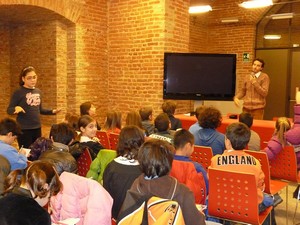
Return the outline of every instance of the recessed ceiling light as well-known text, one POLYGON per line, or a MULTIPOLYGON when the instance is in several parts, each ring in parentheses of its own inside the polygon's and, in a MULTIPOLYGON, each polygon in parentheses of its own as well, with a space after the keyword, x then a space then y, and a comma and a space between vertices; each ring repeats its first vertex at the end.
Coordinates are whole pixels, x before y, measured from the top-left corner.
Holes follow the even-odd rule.
POLYGON ((289 19, 294 17, 294 13, 282 13, 280 14, 273 14, 269 16, 271 19, 289 19))
POLYGON ((272 40, 276 40, 281 39, 281 35, 264 35, 264 39, 272 40))
POLYGON ((212 7, 209 5, 205 5, 201 6, 193 6, 189 7, 189 13, 191 14, 198 13, 202 13, 212 11, 212 7))
POLYGON ((250 1, 246 1, 240 4, 241 7, 246 8, 256 8, 265 7, 273 5, 273 4, 272 0, 248 0, 250 1))
POLYGON ((237 18, 222 18, 221 21, 223 23, 234 23, 239 22, 239 19, 237 18))

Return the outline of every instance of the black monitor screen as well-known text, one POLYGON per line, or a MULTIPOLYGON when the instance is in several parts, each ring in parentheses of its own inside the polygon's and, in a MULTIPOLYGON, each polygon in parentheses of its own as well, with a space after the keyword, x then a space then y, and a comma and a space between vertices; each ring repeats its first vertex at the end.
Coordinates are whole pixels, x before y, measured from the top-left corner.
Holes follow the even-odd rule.
POLYGON ((164 83, 163 94, 165 99, 173 99, 216 100, 232 100, 235 92, 236 76, 236 54, 220 54, 186 53, 165 53, 164 62, 164 83))

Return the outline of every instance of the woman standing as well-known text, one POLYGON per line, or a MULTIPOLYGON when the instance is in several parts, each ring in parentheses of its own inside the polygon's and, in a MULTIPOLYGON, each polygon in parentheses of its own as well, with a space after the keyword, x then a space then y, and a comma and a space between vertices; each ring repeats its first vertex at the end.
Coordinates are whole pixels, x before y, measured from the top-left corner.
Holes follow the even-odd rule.
POLYGON ((41 125, 40 114, 47 115, 53 115, 61 111, 57 109, 44 109, 42 106, 41 90, 35 87, 37 82, 37 75, 35 69, 31 66, 23 68, 20 74, 20 88, 15 91, 12 96, 9 105, 7 109, 7 113, 11 115, 17 114, 17 122, 21 125, 22 134, 18 136, 18 141, 19 147, 23 146, 23 147, 27 148, 39 137, 41 137, 41 125))

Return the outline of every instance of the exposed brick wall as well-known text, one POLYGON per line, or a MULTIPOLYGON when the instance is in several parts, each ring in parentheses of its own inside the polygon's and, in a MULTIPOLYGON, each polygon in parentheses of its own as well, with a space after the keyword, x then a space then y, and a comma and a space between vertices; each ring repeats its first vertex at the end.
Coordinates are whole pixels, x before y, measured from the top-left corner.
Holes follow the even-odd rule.
MULTIPOLYGON (((134 109, 138 110, 142 105, 152 105, 155 115, 161 112, 162 96, 163 66, 163 55, 164 51, 188 51, 188 38, 189 34, 188 17, 188 1, 155 1, 143 0, 145 1, 133 1, 129 4, 125 1, 110 1, 109 8, 108 35, 109 57, 109 84, 108 103, 111 107, 123 112, 124 119, 128 111, 134 109)), ((182 110, 181 102, 178 105, 178 112, 187 110, 182 110)))
POLYGON ((7 104, 8 100, 10 97, 10 53, 9 41, 10 43, 9 34, 9 27, 0 23, 0 55, 1 53, 0 62, 0 72, 1 70, 0 78, 1 76, 0 91, 1 95, 0 102, 0 115, 5 115, 6 113, 7 104))
POLYGON ((243 25, 235 24, 219 24, 209 25, 205 26, 205 24, 197 22, 193 24, 190 27, 191 36, 190 41, 190 52, 222 53, 237 54, 237 64, 236 68, 237 80, 236 89, 240 88, 242 84, 244 77, 248 75, 251 68, 252 60, 254 56, 254 52, 256 32, 256 26, 253 24, 241 24, 243 25), (245 52, 250 53, 251 58, 249 62, 242 62, 243 53, 247 53, 245 52), (200 32, 199 30, 204 31, 200 32))
MULTIPOLYGON (((104 118, 108 107, 109 107, 107 98, 108 84, 107 53, 108 55, 107 42, 107 0, 101 0, 95 1, 91 0, 86 2, 83 8, 81 16, 76 25, 76 34, 75 39, 69 41, 75 41, 74 46, 76 50, 76 58, 72 59, 76 63, 75 80, 73 84, 76 91, 75 96, 75 102, 76 104, 75 109, 79 114, 79 105, 86 101, 92 101, 95 105, 97 109, 98 120, 100 124, 103 124, 104 118)), ((73 90, 70 90, 69 95, 73 94, 73 90)))
MULTIPOLYGON (((0 90, 6 90, 4 100, 0 98, 1 114, 5 112, 10 93, 18 87, 18 75, 21 68, 25 65, 31 64, 35 66, 39 75, 37 86, 44 92, 44 107, 56 107, 64 109, 58 116, 51 117, 47 116, 43 117, 43 123, 48 124, 59 122, 67 111, 74 111, 79 113, 79 105, 86 101, 92 101, 97 109, 98 121, 103 124, 106 111, 111 108, 122 111, 124 119, 129 110, 138 109, 144 105, 152 105, 155 115, 161 112, 163 75, 163 52, 207 52, 238 53, 238 81, 248 72, 250 63, 241 62, 242 52, 249 52, 253 55, 255 31, 255 24, 264 11, 260 10, 248 12, 238 9, 249 22, 239 25, 220 25, 216 20, 220 11, 227 17, 235 13, 229 10, 216 10, 206 16, 194 18, 188 15, 189 0, 134 0, 130 1, 108 0, 54 0, 50 1, 32 0, 1 0, 0 6, 12 4, 17 7, 28 6, 38 6, 30 16, 48 17, 49 20, 19 24, 0 25, 0 47, 2 56, 0 60, 1 75, 12 79, 10 84, 0 83, 0 90)), ((193 101, 177 101, 178 105, 177 113, 183 113, 192 110, 193 101)), ((235 6, 237 0, 226 0, 226 6, 235 6)), ((222 1, 218 1, 217 8, 224 8, 222 1)))
MULTIPOLYGON (((3 103, 5 110, 6 108, 12 91, 18 88, 18 76, 21 68, 25 65, 33 65, 37 70, 39 76, 37 85, 43 92, 43 106, 49 108, 60 108, 64 111, 56 116, 42 116, 43 123, 48 125, 61 121, 67 111, 71 111, 79 113, 79 105, 85 101, 93 101, 98 109, 99 118, 104 117, 107 106, 106 101, 107 93, 107 1, 87 1, 83 7, 78 8, 83 3, 77 4, 81 1, 29 1, 24 0, 23 2, 26 6, 32 4, 53 10, 62 15, 66 16, 66 18, 55 16, 55 12, 35 7, 35 11, 27 11, 32 17, 42 15, 49 18, 44 19, 40 22, 25 22, 22 24, 7 23, 7 33, 1 32, 1 37, 10 34, 9 38, 0 38, 2 42, 8 40, 10 44, 11 57, 7 59, 12 61, 11 63, 7 62, 6 65, 10 65, 10 70, 6 74, 1 68, 1 77, 2 72, 11 78, 10 88, 5 88, 7 96, 3 103), (82 12, 78 21, 78 12, 82 12), (67 7, 66 13, 61 11, 67 7)), ((21 2, 10 1, 19 9, 21 2)), ((6 47, 5 43, 1 47, 6 47)), ((8 4, 9 0, 4 3, 8 4)), ((3 57, 3 61, 7 58, 3 57)))

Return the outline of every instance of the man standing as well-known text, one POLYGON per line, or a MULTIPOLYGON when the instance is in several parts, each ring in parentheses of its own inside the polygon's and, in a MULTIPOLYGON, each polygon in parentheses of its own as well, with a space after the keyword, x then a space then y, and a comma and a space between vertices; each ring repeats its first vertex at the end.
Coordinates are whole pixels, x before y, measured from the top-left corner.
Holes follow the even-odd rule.
POLYGON ((243 86, 239 92, 234 96, 234 102, 236 106, 240 106, 240 100, 242 97, 244 101, 243 108, 243 112, 250 113, 254 119, 258 119, 262 120, 263 119, 265 104, 266 106, 266 95, 267 97, 270 81, 269 76, 265 73, 262 72, 264 66, 264 62, 262 59, 256 58, 253 62, 252 68, 252 72, 250 76, 245 78, 243 86))

